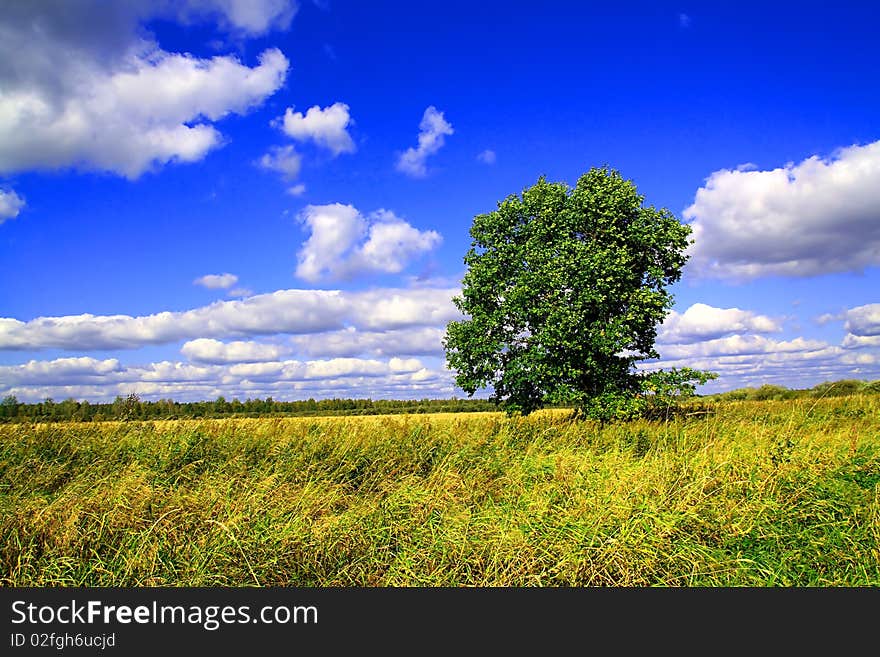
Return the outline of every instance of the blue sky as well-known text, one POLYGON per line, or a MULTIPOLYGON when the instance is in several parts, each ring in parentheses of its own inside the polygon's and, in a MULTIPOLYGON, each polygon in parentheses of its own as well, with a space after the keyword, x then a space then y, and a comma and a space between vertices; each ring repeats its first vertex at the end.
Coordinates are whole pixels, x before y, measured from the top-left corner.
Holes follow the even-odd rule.
POLYGON ((800 388, 839 378, 880 379, 880 96, 875 28, 880 11, 873 3, 609 3, 367 3, 219 0, 36 3, 11 0, 0 24, 0 395, 105 400, 135 392, 148 399, 360 397, 389 398, 462 396, 445 367, 440 340, 446 323, 457 316, 450 300, 458 289, 471 219, 544 176, 572 184, 591 166, 611 165, 635 183, 650 205, 666 207, 694 227, 695 245, 658 340, 661 366, 695 366, 721 374, 705 392, 774 383, 800 388))

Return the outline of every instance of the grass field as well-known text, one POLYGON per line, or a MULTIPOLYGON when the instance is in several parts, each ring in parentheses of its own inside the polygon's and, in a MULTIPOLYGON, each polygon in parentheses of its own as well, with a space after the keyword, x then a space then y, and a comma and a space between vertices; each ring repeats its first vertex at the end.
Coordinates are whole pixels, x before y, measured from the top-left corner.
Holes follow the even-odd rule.
POLYGON ((658 423, 636 422, 607 426, 570 422, 564 411, 544 411, 522 419, 490 413, 355 417, 0 425, 0 584, 7 586, 441 586, 880 586, 880 397, 857 395, 835 399, 721 403, 714 414, 658 423))

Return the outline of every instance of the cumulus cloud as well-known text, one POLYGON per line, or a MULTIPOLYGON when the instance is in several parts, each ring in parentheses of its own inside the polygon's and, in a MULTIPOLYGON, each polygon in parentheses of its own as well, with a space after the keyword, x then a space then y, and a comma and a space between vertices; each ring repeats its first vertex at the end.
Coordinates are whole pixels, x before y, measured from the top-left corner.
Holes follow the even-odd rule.
POLYGON ((840 318, 845 320, 844 327, 847 332, 842 343, 844 347, 851 349, 859 349, 880 347, 880 302, 861 306, 847 310, 840 318))
POLYGON ((496 161, 496 154, 493 150, 487 149, 478 154, 477 159, 481 162, 488 165, 493 165, 496 161))
POLYGON ((187 0, 183 2, 174 2, 170 5, 177 10, 177 15, 184 21, 208 17, 216 20, 227 29, 234 32, 240 32, 247 36, 260 36, 273 29, 287 30, 298 9, 298 3, 294 0, 187 0))
POLYGON ((409 148, 399 156, 396 167, 400 171, 412 177, 423 177, 427 175, 426 161, 428 157, 438 152, 445 142, 445 136, 454 134, 453 126, 445 120, 443 112, 439 111, 433 106, 429 106, 425 111, 419 127, 418 146, 409 148))
POLYGON ((171 398, 179 400, 213 399, 221 395, 231 398, 263 397, 271 396, 277 399, 291 399, 341 397, 404 398, 443 397, 453 394, 450 372, 430 368, 417 359, 392 357, 386 360, 349 358, 305 361, 292 360, 223 364, 197 364, 167 361, 138 365, 122 366, 116 359, 100 360, 86 358, 33 361, 20 365, 0 366, 0 395, 13 394, 23 401, 38 401, 48 397, 85 399, 105 401, 134 392, 146 399, 171 398))
MULTIPOLYGON (((694 304, 683 313, 671 312, 658 333, 657 349, 661 358, 640 363, 638 369, 647 370, 688 367, 716 372, 720 378, 701 389, 706 392, 772 383, 789 387, 809 387, 824 381, 846 378, 875 379, 880 378, 880 330, 876 336, 848 334, 839 345, 800 336, 787 339, 774 339, 761 334, 780 332, 783 328, 777 320, 751 311, 734 308, 717 308, 703 304, 694 304)), ((845 314, 849 319, 848 329, 870 333, 880 318, 874 315, 880 304, 875 309, 869 306, 852 309, 845 314)))
POLYGON ((880 378, 880 353, 848 349, 845 342, 843 346, 831 345, 823 341, 798 338, 786 341, 774 341, 761 336, 732 336, 700 343, 658 347, 663 358, 639 364, 639 369, 648 370, 688 367, 719 373, 719 379, 703 388, 705 392, 751 386, 759 386, 767 383, 781 385, 791 388, 810 387, 824 381, 852 378, 871 380, 880 378))
POLYGON ((143 399, 171 398, 181 401, 215 400, 218 396, 243 399, 272 397, 281 400, 341 398, 357 397, 377 399, 402 399, 447 398, 456 393, 449 374, 443 371, 425 368, 416 373, 365 377, 353 376, 319 380, 297 381, 253 381, 245 379, 228 382, 215 380, 195 381, 142 381, 88 385, 19 386, 4 390, 0 383, 0 394, 14 394, 20 401, 37 402, 48 396, 59 399, 71 397, 93 401, 112 401, 115 396, 136 393, 143 399))
POLYGON ((828 346, 826 342, 799 338, 788 341, 778 341, 758 335, 734 335, 729 337, 718 338, 687 344, 666 345, 660 348, 661 356, 665 359, 690 358, 716 356, 729 356, 767 354, 774 354, 792 352, 806 352, 819 350, 828 346))
POLYGON ((417 359, 392 358, 385 361, 374 359, 342 358, 307 361, 290 360, 278 361, 209 364, 196 364, 168 361, 124 367, 115 359, 99 360, 84 357, 29 362, 22 365, 0 366, 0 377, 6 385, 52 385, 95 382, 112 383, 151 382, 171 383, 176 382, 216 382, 227 384, 234 382, 264 380, 279 381, 301 381, 358 376, 381 376, 417 372, 425 366, 417 359))
POLYGON ((432 230, 420 231, 402 219, 395 216, 392 212, 380 209, 370 215, 367 240, 357 249, 355 266, 359 269, 363 269, 393 273, 401 272, 411 259, 438 246, 442 240, 440 234, 432 230))
POLYGON ((693 203, 683 213, 693 227, 690 268, 698 276, 746 280, 769 275, 792 276, 810 276, 834 272, 855 271, 880 264, 880 140, 863 146, 855 145, 841 149, 829 158, 812 157, 771 170, 726 169, 714 172, 697 192, 693 203))
POLYGON ((263 1, 249 6, 238 0, 209 0, 184 3, 108 3, 82 0, 68 3, 7 2, 0 18, 0 163, 0 173, 63 168, 108 171, 134 180, 148 170, 173 162, 194 162, 222 144, 223 137, 213 124, 230 113, 245 114, 282 86, 289 65, 285 56, 276 48, 264 50, 253 67, 230 55, 205 58, 165 51, 142 31, 142 22, 152 17, 221 16, 228 25, 250 32, 272 24, 293 4, 263 1))
POLYGON ((7 385, 52 385, 86 383, 91 383, 103 381, 110 375, 118 373, 123 369, 117 359, 98 360, 88 357, 78 357, 76 358, 62 358, 51 361, 41 361, 31 360, 23 365, 0 366, 0 379, 7 385))
POLYGON ((344 266, 344 256, 362 237, 366 229, 365 220, 358 210, 352 206, 337 203, 326 205, 308 205, 298 216, 299 221, 308 229, 310 235, 299 251, 296 275, 306 280, 316 281, 337 271, 344 266))
POLYGON ((658 331, 658 343, 693 342, 720 337, 727 334, 748 331, 763 333, 780 331, 781 327, 777 322, 769 317, 737 308, 719 308, 701 303, 694 303, 683 314, 671 310, 658 331))
POLYGON ((231 338, 279 334, 305 334, 344 329, 349 326, 377 331, 414 327, 440 326, 461 316, 451 300, 461 290, 445 288, 379 289, 355 292, 335 290, 281 290, 237 300, 218 301, 206 306, 180 312, 165 312, 135 317, 124 315, 97 316, 89 314, 55 317, 40 317, 26 322, 11 318, 0 318, 0 350, 31 350, 54 348, 75 350, 136 348, 144 345, 173 343, 182 340, 202 338, 231 338))
POLYGON ((384 331, 366 331, 350 326, 345 329, 321 333, 295 336, 290 339, 296 351, 312 357, 334 357, 368 355, 382 357, 397 355, 428 355, 443 356, 442 340, 445 333, 445 328, 433 327, 423 327, 384 331))
POLYGON ((873 303, 849 309, 846 313, 845 329, 851 333, 861 336, 876 336, 880 335, 880 303, 873 303))
POLYGON ((352 122, 349 112, 349 107, 346 103, 337 102, 323 109, 316 105, 308 109, 305 115, 300 112, 294 112, 292 107, 287 109, 281 121, 283 132, 292 138, 299 141, 312 141, 321 147, 331 152, 334 157, 344 153, 351 153, 355 151, 356 147, 347 129, 352 122))
POLYGON ((855 349, 880 347, 880 335, 871 335, 867 336, 863 335, 856 335, 848 332, 843 339, 842 346, 849 349, 855 349))
POLYGON ((230 288, 238 282, 238 276, 230 273, 224 273, 222 274, 211 274, 205 275, 194 280, 193 283, 210 289, 225 289, 230 288))
POLYGON ((302 183, 299 183, 288 188, 286 191, 289 195, 297 197, 303 195, 306 190, 306 185, 302 183))
POLYGON ((186 381, 166 382, 144 381, 90 385, 81 384, 73 385, 17 386, 4 390, 0 383, 0 394, 14 394, 20 401, 35 402, 50 397, 57 399, 72 398, 107 402, 119 395, 138 394, 141 399, 152 400, 171 398, 181 401, 213 400, 222 395, 228 399, 264 398, 269 397, 280 400, 343 398, 402 399, 447 398, 457 393, 448 373, 425 368, 417 373, 366 377, 342 377, 333 379, 300 381, 255 381, 243 380, 233 383, 218 381, 186 381))
POLYGON ((814 318, 814 321, 818 324, 823 326, 831 322, 840 321, 844 319, 844 315, 837 313, 824 313, 814 318))
POLYGON ((280 345, 260 343, 252 341, 241 341, 223 342, 212 339, 201 338, 186 342, 181 349, 181 353, 190 361, 200 363, 218 364, 254 362, 277 361, 280 357, 289 353, 289 349, 280 345))
MULTIPOLYGON (((824 344, 814 349, 744 354, 730 354, 718 353, 709 355, 685 354, 645 363, 639 367, 644 369, 692 367, 696 369, 712 371, 719 374, 718 386, 725 388, 743 387, 768 382, 774 382, 791 387, 815 385, 830 376, 852 376, 853 368, 851 363, 844 362, 845 350, 838 346, 833 346, 824 344)), ((696 350, 697 345, 689 345, 696 350)))
POLYGON ((297 178, 300 172, 302 159, 300 153, 299 155, 291 144, 284 146, 274 146, 259 159, 258 163, 262 168, 280 173, 283 179, 288 180, 293 180, 297 178))
POLYGON ((336 203, 327 205, 308 205, 299 215, 299 220, 311 233, 298 254, 297 276, 311 282, 327 279, 342 279, 370 272, 398 273, 404 269, 415 257, 432 249, 441 243, 442 237, 435 231, 421 231, 389 211, 382 209, 365 216, 352 206, 336 203))
POLYGON ((17 217, 20 211, 25 206, 25 201, 13 191, 6 191, 0 190, 0 224, 7 220, 17 217))

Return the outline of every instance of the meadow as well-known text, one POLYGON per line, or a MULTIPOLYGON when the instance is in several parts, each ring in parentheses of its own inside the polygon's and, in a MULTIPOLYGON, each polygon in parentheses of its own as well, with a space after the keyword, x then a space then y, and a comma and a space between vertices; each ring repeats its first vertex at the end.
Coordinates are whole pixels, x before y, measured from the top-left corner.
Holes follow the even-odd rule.
POLYGON ((880 395, 854 395, 841 398, 713 402, 711 413, 659 421, 635 421, 604 426, 572 420, 565 410, 545 410, 523 418, 493 412, 374 416, 16 424, 0 425, 0 586, 700 586, 880 586, 880 395))

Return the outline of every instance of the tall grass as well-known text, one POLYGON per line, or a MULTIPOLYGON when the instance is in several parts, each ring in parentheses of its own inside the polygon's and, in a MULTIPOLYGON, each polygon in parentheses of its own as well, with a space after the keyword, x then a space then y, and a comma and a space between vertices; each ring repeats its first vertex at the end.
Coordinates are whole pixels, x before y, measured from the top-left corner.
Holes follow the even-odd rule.
POLYGON ((355 417, 21 425, 0 425, 0 584, 20 586, 758 586, 880 586, 880 398, 857 396, 835 399, 725 403, 710 415, 660 423, 634 422, 604 427, 570 421, 564 412, 548 411, 517 419, 491 413, 355 417))

